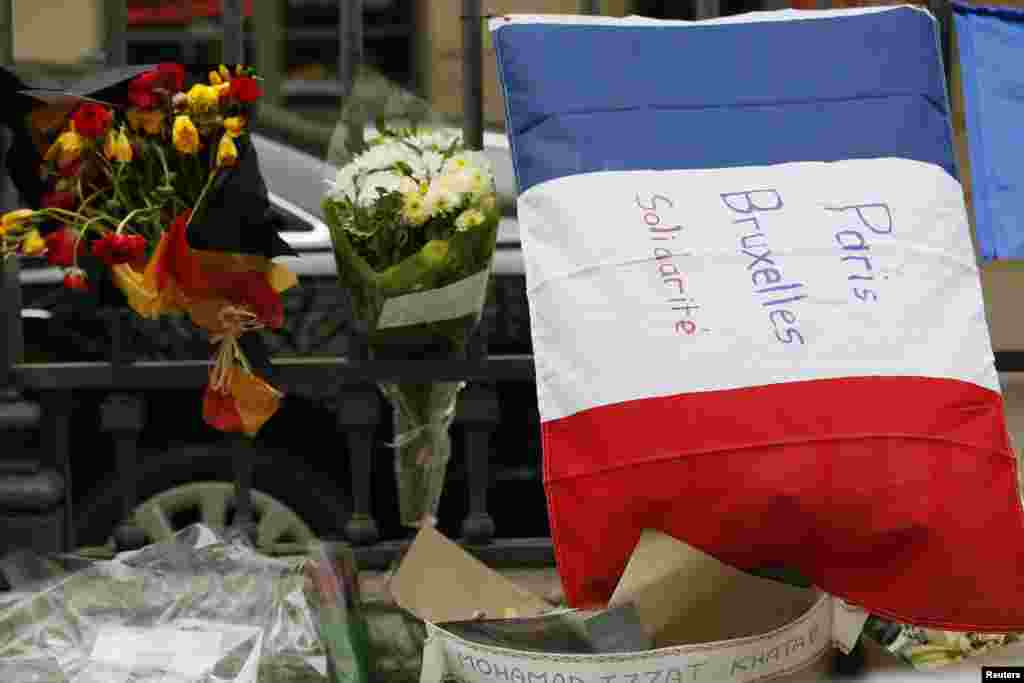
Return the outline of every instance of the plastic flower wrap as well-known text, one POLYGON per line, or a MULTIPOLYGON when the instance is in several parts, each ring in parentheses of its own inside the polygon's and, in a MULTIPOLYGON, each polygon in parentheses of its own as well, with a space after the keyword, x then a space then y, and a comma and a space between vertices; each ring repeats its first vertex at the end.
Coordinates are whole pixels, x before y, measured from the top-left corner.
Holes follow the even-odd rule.
MULTIPOLYGON (((499 219, 492 171, 484 154, 465 149, 458 134, 441 130, 406 129, 394 130, 378 124, 376 135, 367 140, 367 148, 340 168, 323 203, 324 215, 331 230, 340 281, 351 293, 355 315, 366 328, 371 353, 377 358, 416 358, 461 353, 479 320, 486 293, 499 219)), ((396 468, 403 525, 414 526, 435 516, 451 448, 448 432, 462 382, 412 383, 383 383, 379 386, 396 411, 396 468)))
POLYGON ((865 633, 891 653, 898 656, 918 670, 932 670, 990 653, 995 650, 1024 640, 1024 635, 1017 633, 1004 634, 945 631, 892 622, 872 615, 865 624, 865 633))
POLYGON ((247 123, 260 90, 251 68, 204 70, 194 83, 180 64, 107 71, 71 92, 29 91, 39 101, 26 117, 40 153, 42 189, 35 207, 7 212, 0 223, 0 247, 4 255, 45 255, 51 264, 66 269, 65 286, 73 290, 103 292, 108 280, 138 315, 149 319, 168 314, 186 314, 219 346, 203 403, 204 419, 219 430, 254 434, 277 409, 281 393, 254 375, 253 366, 265 366, 268 359, 242 352, 242 334, 283 325, 283 308, 279 293, 297 284, 294 275, 270 259, 293 252, 280 237, 270 215, 267 193, 247 131, 247 123))

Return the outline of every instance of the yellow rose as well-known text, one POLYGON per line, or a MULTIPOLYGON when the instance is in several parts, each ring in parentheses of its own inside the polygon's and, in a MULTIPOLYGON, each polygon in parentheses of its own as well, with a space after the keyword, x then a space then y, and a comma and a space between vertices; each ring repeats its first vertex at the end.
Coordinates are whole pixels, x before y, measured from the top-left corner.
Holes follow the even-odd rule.
POLYGON ((31 209, 19 209, 5 213, 0 220, 0 235, 4 235, 7 231, 12 230, 22 225, 32 217, 34 213, 31 209))
POLYGON ((30 256, 36 256, 45 252, 47 245, 45 241, 36 229, 32 229, 27 234, 21 244, 21 250, 23 254, 30 256))
POLYGON ((227 166, 233 166, 237 163, 238 155, 238 150, 232 138, 228 133, 221 137, 218 147, 216 161, 218 166, 222 167, 227 166))
POLYGON ((115 132, 113 129, 108 132, 104 147, 104 152, 108 159, 125 163, 131 162, 133 158, 133 149, 123 129, 115 132))
POLYGON ((164 117, 164 112, 157 110, 144 110, 132 109, 127 112, 127 119, 132 129, 137 131, 141 130, 150 135, 160 135, 163 129, 164 117))
POLYGON ((178 115, 174 121, 172 136, 172 140, 175 147, 180 153, 190 155, 195 154, 199 151, 200 141, 198 130, 187 115, 178 115))
POLYGON ((237 137, 244 133, 245 121, 244 117, 236 116, 226 118, 223 123, 226 133, 232 137, 237 137))
POLYGON ((219 102, 219 92, 216 87, 200 84, 196 84, 190 89, 186 95, 189 108, 195 112, 206 112, 216 107, 219 102))
POLYGON ((44 159, 48 162, 56 158, 61 165, 66 165, 72 163, 80 158, 84 144, 84 140, 74 129, 73 123, 71 129, 61 134, 45 154, 44 159))

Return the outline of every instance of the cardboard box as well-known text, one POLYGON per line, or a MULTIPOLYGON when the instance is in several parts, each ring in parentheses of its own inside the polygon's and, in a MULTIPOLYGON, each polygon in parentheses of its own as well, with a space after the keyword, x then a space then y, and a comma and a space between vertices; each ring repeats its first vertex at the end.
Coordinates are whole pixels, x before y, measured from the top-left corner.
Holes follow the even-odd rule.
MULTIPOLYGON (((445 622, 509 616, 534 617, 552 613, 555 608, 491 570, 433 529, 421 529, 391 583, 395 602, 426 622, 429 636, 424 654, 422 683, 439 683, 446 675, 468 683, 490 683, 497 680, 529 683, 624 683, 684 681, 745 683, 775 677, 781 681, 815 681, 824 679, 832 644, 833 600, 815 590, 798 588, 742 573, 683 543, 653 530, 644 532, 609 605, 633 605, 658 648, 648 651, 593 655, 549 654, 489 646, 459 638, 444 629, 445 622)), ((592 614, 569 610, 564 615, 582 625, 592 614)))

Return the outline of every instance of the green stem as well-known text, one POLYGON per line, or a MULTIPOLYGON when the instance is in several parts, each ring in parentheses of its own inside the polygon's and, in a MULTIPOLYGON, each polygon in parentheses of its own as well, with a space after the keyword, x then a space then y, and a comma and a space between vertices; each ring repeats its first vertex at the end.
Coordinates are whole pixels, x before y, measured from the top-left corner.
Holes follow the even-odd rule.
POLYGON ((86 233, 91 228, 92 224, 98 222, 102 217, 96 217, 86 222, 82 227, 76 239, 73 252, 73 267, 77 269, 77 260, 80 244, 86 233))
POLYGON ((153 146, 156 151, 164 172, 164 181, 167 186, 171 186, 171 181, 170 172, 165 154, 158 144, 153 146))
POLYGON ((217 175, 216 171, 211 172, 193 208, 186 227, 191 224, 192 221, 198 213, 202 203, 205 198, 207 193, 211 187, 217 175))
POLYGON ((130 220, 136 215, 141 213, 150 212, 154 209, 145 207, 131 211, 117 226, 116 230, 116 234, 121 234, 124 228, 130 220))

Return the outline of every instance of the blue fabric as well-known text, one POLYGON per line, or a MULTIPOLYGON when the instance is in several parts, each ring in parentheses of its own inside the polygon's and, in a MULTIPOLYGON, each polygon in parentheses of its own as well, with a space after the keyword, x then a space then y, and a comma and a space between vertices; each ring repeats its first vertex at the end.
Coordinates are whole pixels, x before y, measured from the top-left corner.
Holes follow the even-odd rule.
POLYGON ((978 7, 954 3, 954 17, 960 56, 976 233, 983 260, 1024 259, 1024 11, 1008 8, 978 7))
POLYGON ((908 7, 889 11, 818 19, 696 26, 530 24, 514 22, 496 29, 494 39, 506 101, 507 128, 520 192, 546 180, 572 174, 605 170, 705 168, 895 156, 937 164, 956 177, 950 122, 936 23, 929 15, 908 7))

